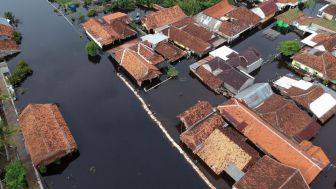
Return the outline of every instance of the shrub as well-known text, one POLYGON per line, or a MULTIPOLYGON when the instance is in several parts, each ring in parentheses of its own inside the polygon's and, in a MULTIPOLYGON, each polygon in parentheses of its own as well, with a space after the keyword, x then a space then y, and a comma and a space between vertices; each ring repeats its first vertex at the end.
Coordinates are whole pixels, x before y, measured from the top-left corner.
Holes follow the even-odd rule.
POLYGON ((22 36, 23 35, 19 32, 15 31, 14 33, 14 37, 13 38, 16 42, 17 44, 21 44, 22 36))
POLYGON ((92 57, 96 56, 98 53, 98 47, 95 42, 91 41, 87 43, 85 47, 88 55, 92 57))
POLYGON ((13 86, 17 86, 23 82, 27 77, 33 73, 32 69, 29 66, 25 61, 21 60, 18 64, 11 76, 9 77, 9 81, 13 86))
POLYGON ((178 71, 175 67, 171 66, 168 67, 167 75, 170 77, 174 77, 178 76, 179 72, 178 71))
POLYGON ((285 56, 291 56, 293 55, 301 49, 301 47, 298 41, 294 40, 289 40, 281 42, 277 49, 278 51, 279 52, 283 54, 285 56))
POLYGON ((22 188, 26 185, 26 181, 25 177, 26 175, 26 171, 21 161, 17 160, 8 165, 5 169, 5 180, 6 186, 11 189, 17 189, 22 188))
POLYGON ((47 171, 47 167, 45 166, 39 166, 38 169, 41 174, 45 174, 47 171))
POLYGON ((96 10, 94 9, 90 9, 87 14, 88 17, 94 17, 96 14, 96 10))

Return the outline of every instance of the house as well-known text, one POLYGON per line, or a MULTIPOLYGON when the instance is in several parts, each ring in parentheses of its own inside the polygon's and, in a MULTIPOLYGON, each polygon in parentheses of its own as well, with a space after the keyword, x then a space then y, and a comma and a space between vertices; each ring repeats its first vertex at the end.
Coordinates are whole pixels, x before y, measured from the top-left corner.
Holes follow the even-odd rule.
POLYGON ((225 20, 225 15, 230 12, 234 10, 235 8, 235 7, 231 5, 228 1, 229 0, 223 0, 218 3, 212 6, 201 12, 201 14, 203 14, 212 18, 219 20, 225 20))
POLYGON ((148 15, 143 17, 141 21, 142 26, 149 32, 151 33, 156 32, 154 33, 159 32, 166 28, 171 24, 180 20, 186 17, 187 17, 181 8, 177 5, 172 7, 168 8, 159 9, 159 10, 148 15))
POLYGON ((248 30, 251 29, 256 26, 260 23, 262 19, 257 15, 250 10, 245 7, 238 7, 232 11, 227 14, 226 17, 229 18, 225 21, 223 21, 219 28, 218 33, 225 38, 230 42, 237 38, 243 33, 248 30))
POLYGON ((20 52, 19 45, 17 45, 17 44, 14 40, 10 39, 3 39, 5 40, 0 40, 0 58, 10 55, 20 52))
POLYGON ((33 163, 36 167, 40 166, 44 166, 56 161, 69 154, 77 150, 77 146, 73 137, 57 105, 53 104, 28 104, 24 109, 19 116, 19 122, 22 133, 24 137, 26 148, 31 157, 33 163))
POLYGON ((317 15, 319 17, 329 20, 336 20, 336 4, 328 4, 319 9, 319 11, 317 15))
POLYGON ((251 108, 254 108, 258 106, 264 102, 267 99, 274 94, 272 90, 270 85, 267 83, 256 83, 238 93, 235 97, 237 99, 251 108))
POLYGON ((254 108, 254 110, 258 115, 283 134, 300 142, 304 140, 309 140, 317 134, 321 127, 318 123, 314 120, 305 112, 298 107, 296 105, 293 101, 284 99, 284 98, 276 94, 273 94, 260 105, 254 108))
POLYGON ((249 169, 245 175, 237 182, 233 185, 232 189, 261 189, 259 188, 268 189, 283 189, 281 188, 309 189, 309 186, 298 169, 279 162, 266 155, 265 155, 249 169))
POLYGON ((289 97, 295 101, 298 104, 314 114, 319 120, 322 124, 332 117, 336 112, 336 99, 330 94, 326 91, 320 85, 311 83, 306 81, 300 80, 288 76, 284 76, 274 82, 274 84, 281 92, 281 94, 289 97))
POLYGON ((120 21, 127 24, 130 24, 131 21, 128 15, 128 14, 120 12, 114 12, 116 13, 112 13, 104 16, 102 18, 106 23, 111 24, 115 21, 120 21))
POLYGON ((156 66, 158 64, 162 63, 165 59, 160 55, 158 54, 145 43, 134 40, 129 42, 115 48, 110 51, 112 56, 118 63, 122 67, 134 78, 140 87, 143 81, 149 80, 150 81, 158 77, 162 74, 156 66))
POLYGON ((133 37, 137 35, 137 32, 135 31, 129 26, 124 21, 116 19, 112 21, 110 15, 103 20, 107 20, 108 22, 95 18, 90 18, 86 23, 82 24, 84 29, 89 37, 101 48, 108 46, 122 40, 125 40, 129 38, 133 37))
POLYGON ((252 48, 247 48, 237 54, 232 54, 227 61, 227 63, 236 68, 246 73, 250 73, 260 68, 263 63, 263 60, 257 50, 252 48))
POLYGON ((231 94, 236 94, 254 83, 254 78, 246 73, 240 71, 226 62, 220 58, 216 57, 207 57, 207 58, 198 62, 190 66, 191 71, 206 85, 215 92, 220 94, 224 92, 224 88, 231 94))
POLYGON ((302 1, 294 0, 276 0, 276 4, 278 8, 278 10, 283 10, 289 7, 292 8, 293 8, 299 5, 299 2, 303 3, 307 1, 308 0, 300 0, 302 1))
POLYGON ((0 17, 0 40, 5 39, 12 38, 14 35, 14 31, 15 33, 14 29, 9 23, 7 19, 3 18, 0 17))
POLYGON ((183 126, 187 129, 191 127, 197 123, 203 120, 211 115, 215 112, 211 104, 207 101, 199 101, 194 105, 183 112, 177 116, 183 124, 183 126))
POLYGON ((281 14, 277 16, 276 17, 277 21, 277 25, 280 21, 281 22, 285 23, 285 26, 293 25, 294 23, 302 17, 304 17, 304 13, 301 11, 294 9, 289 9, 288 11, 284 12, 281 14))
POLYGON ((300 144, 290 139, 274 128, 268 123, 258 116, 255 112, 251 110, 236 99, 232 98, 218 107, 217 107, 223 117, 230 123, 240 132, 268 155, 273 157, 280 162, 288 166, 299 169, 307 183, 310 184, 330 162, 328 158, 320 147, 312 145, 310 142, 306 141, 301 142, 300 144))
POLYGON ((201 122, 183 132, 180 136, 181 141, 198 156, 212 169, 215 174, 220 175, 224 171, 228 173, 233 179, 239 180, 243 176, 245 171, 259 159, 259 155, 258 152, 246 143, 244 137, 231 128, 225 127, 226 123, 221 116, 215 113, 201 122))
POLYGON ((278 11, 277 4, 276 6, 275 0, 270 0, 263 2, 257 5, 259 6, 256 7, 251 9, 251 11, 257 15, 262 19, 261 22, 265 22, 269 20, 275 16, 275 15, 278 11))
POLYGON ((197 56, 201 57, 208 53, 213 48, 211 44, 207 42, 202 40, 195 36, 187 32, 173 26, 172 26, 168 28, 164 30, 163 29, 163 34, 164 34, 170 38, 168 39, 178 46, 197 55, 197 56))

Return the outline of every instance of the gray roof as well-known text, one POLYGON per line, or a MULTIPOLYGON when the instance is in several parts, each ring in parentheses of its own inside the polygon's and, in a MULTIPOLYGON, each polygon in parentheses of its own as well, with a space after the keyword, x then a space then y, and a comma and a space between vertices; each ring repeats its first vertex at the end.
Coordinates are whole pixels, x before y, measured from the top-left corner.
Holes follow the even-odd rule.
POLYGON ((0 24, 3 25, 4 25, 12 27, 9 23, 9 22, 6 18, 0 17, 0 24))
POLYGON ((251 108, 255 108, 267 99, 273 94, 273 92, 269 84, 267 83, 257 83, 245 89, 239 93, 235 96, 236 98, 243 101, 247 105, 251 108))

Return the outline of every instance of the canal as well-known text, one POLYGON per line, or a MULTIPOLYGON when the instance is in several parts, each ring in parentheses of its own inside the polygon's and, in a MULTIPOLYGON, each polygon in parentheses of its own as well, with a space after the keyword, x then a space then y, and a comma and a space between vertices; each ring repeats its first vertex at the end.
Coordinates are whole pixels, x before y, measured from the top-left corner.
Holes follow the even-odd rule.
MULTIPOLYGON (((85 36, 81 37, 82 33, 73 28, 63 17, 57 15, 46 1, 40 0, 21 1, 17 0, 6 0, 0 2, 0 14, 8 10, 12 11, 22 22, 19 26, 19 30, 23 33, 22 52, 17 56, 9 61, 10 68, 14 69, 16 62, 21 59, 26 60, 34 70, 34 74, 23 83, 16 106, 19 110, 29 103, 42 103, 55 102, 60 104, 61 110, 79 146, 80 154, 67 161, 63 162, 61 166, 54 166, 52 174, 43 177, 46 184, 51 188, 191 188, 207 188, 207 186, 179 153, 172 146, 156 125, 148 116, 135 96, 117 76, 112 61, 102 54, 99 62, 95 64, 88 60, 84 47, 87 41, 85 36)), ((179 62, 176 66, 180 73, 179 78, 168 81, 161 86, 149 92, 139 91, 140 94, 175 141, 179 143, 180 127, 176 115, 195 103, 199 100, 208 100, 215 106, 227 100, 222 96, 216 95, 199 82, 189 71, 189 66, 194 60, 189 59, 179 62)), ((288 39, 301 39, 296 34, 292 33, 281 35, 275 40, 266 39, 260 31, 252 31, 240 43, 233 45, 233 49, 238 51, 248 47, 254 47, 259 51, 264 59, 276 53, 276 48, 279 42, 288 39)), ((336 118, 332 118, 312 141, 323 148, 333 164, 335 161, 336 151, 334 147, 336 140, 333 136, 336 131, 336 118)), ((266 82, 277 76, 291 72, 276 61, 266 64, 254 74, 257 82, 266 82)), ((226 175, 216 176, 196 157, 190 156, 194 162, 214 185, 221 188, 229 188, 233 181, 226 175)), ((331 168, 325 170, 312 184, 312 189, 325 188, 333 188, 336 176, 335 169, 331 168)), ((316 7, 306 11, 307 14, 316 15, 317 9, 324 4, 319 2, 316 7)))
POLYGON ((22 59, 26 60, 34 70, 34 74, 23 83, 16 104, 18 111, 29 103, 58 103, 62 112, 79 147, 80 155, 63 167, 58 167, 58 171, 51 175, 43 177, 49 188, 63 189, 74 188, 86 189, 99 188, 208 188, 205 184, 186 162, 180 154, 169 143, 151 119, 147 115, 138 101, 125 85, 117 78, 112 65, 106 56, 102 56, 99 64, 93 64, 88 60, 84 47, 87 41, 86 37, 80 38, 78 33, 61 17, 54 13, 52 8, 45 0, 0 0, 0 12, 1 16, 6 11, 12 11, 22 22, 18 29, 23 35, 21 48, 22 52, 8 62, 11 70, 13 70, 17 62, 22 59))

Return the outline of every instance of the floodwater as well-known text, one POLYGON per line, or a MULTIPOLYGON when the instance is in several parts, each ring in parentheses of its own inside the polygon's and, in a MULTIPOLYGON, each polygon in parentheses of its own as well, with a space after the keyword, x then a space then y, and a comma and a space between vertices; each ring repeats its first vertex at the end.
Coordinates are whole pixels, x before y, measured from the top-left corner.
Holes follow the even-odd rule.
MULTIPOLYGON (((103 53, 99 62, 94 64, 88 60, 84 48, 87 41, 86 37, 80 38, 76 30, 67 23, 64 18, 56 15, 46 1, 40 0, 21 1, 17 0, 6 0, 0 2, 0 14, 7 10, 11 11, 23 21, 18 28, 23 34, 22 53, 9 61, 9 65, 12 70, 18 60, 23 59, 28 61, 35 73, 22 84, 22 94, 16 104, 19 110, 29 103, 40 103, 55 102, 60 104, 61 110, 79 146, 80 156, 74 156, 67 167, 53 167, 53 171, 64 169, 57 174, 53 174, 43 177, 46 184, 51 188, 184 188, 208 188, 205 184, 186 162, 180 154, 175 150, 157 127, 149 118, 136 99, 126 86, 117 77, 111 62, 103 53)), ((179 62, 176 66, 180 73, 179 78, 171 80, 151 91, 140 93, 173 138, 179 143, 180 128, 176 115, 195 103, 199 100, 208 100, 214 106, 224 102, 226 98, 215 94, 208 89, 196 78, 189 73, 189 66, 195 60, 189 59, 179 62)), ((261 31, 257 32, 252 32, 246 36, 252 35, 232 47, 238 51, 251 46, 256 48, 265 59, 276 53, 276 48, 279 42, 288 39, 300 39, 295 33, 281 35, 274 41, 264 38, 261 31)), ((334 147, 336 138, 332 136, 335 132, 336 117, 327 123, 313 141, 317 145, 321 146, 330 158, 331 162, 335 162, 336 151, 334 147)), ((265 65, 254 74, 257 82, 266 82, 272 79, 277 75, 282 75, 291 72, 276 62, 272 62, 265 65)), ((232 180, 226 175, 216 176, 196 157, 190 156, 193 160, 215 186, 219 188, 231 188, 232 180)), ((335 170, 331 168, 323 172, 312 184, 312 188, 333 188, 336 176, 335 170)), ((314 14, 322 4, 317 5, 309 14, 314 14)))
POLYGON ((93 64, 87 58, 84 46, 87 41, 86 37, 80 38, 78 33, 61 17, 54 13, 52 8, 45 0, 0 0, 0 12, 1 16, 6 11, 11 11, 23 22, 19 26, 19 31, 23 33, 23 39, 21 47, 22 52, 8 62, 11 70, 13 70, 17 61, 22 59, 26 60, 34 70, 34 74, 25 81, 22 86, 24 94, 18 96, 16 104, 18 111, 29 103, 58 103, 62 112, 79 147, 80 155, 68 164, 65 170, 57 174, 46 176, 43 179, 48 188, 64 189, 77 188, 83 189, 128 188, 207 188, 206 185, 186 162, 180 154, 169 143, 151 119, 147 115, 138 101, 124 84, 116 77, 113 66, 106 56, 102 56, 99 64, 93 64))

